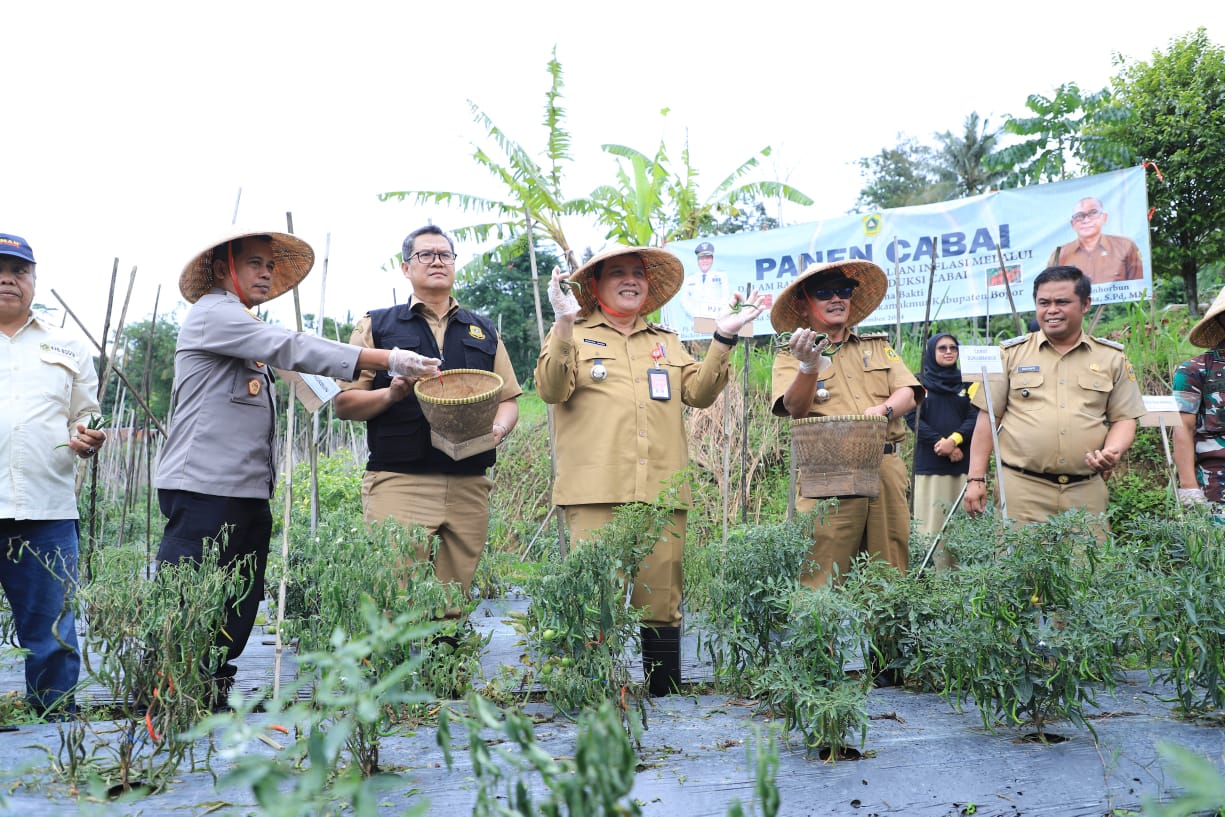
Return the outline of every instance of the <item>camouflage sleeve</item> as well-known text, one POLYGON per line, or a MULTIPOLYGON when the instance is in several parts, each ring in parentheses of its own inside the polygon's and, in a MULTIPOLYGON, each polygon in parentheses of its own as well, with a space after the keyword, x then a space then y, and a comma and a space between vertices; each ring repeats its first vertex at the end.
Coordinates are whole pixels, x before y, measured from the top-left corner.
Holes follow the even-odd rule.
POLYGON ((1172 383, 1172 391, 1180 413, 1189 414, 1199 414, 1202 407, 1202 380, 1203 370, 1194 359, 1181 363, 1176 371, 1172 383))

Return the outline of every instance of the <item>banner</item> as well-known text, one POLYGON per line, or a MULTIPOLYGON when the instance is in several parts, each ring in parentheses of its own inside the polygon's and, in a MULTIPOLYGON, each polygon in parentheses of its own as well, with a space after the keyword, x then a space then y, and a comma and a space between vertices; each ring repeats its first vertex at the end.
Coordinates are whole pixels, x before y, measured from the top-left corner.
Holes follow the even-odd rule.
MULTIPOLYGON (((1010 314, 1005 281, 1019 313, 1033 312, 1032 279, 1047 266, 1062 263, 1081 267, 1093 280, 1092 303, 1099 304, 1138 301, 1152 296, 1145 171, 1138 167, 1111 173, 984 194, 960 200, 853 215, 779 229, 673 242, 666 247, 681 259, 686 275, 680 292, 662 310, 662 322, 690 340, 710 336, 694 330, 694 318, 713 318, 729 303, 733 291, 745 292, 748 285, 760 290, 771 300, 811 263, 867 258, 881 267, 890 282, 886 298, 861 326, 882 327, 924 321, 930 288, 931 320, 1010 314)), ((755 334, 772 334, 767 314, 753 323, 755 334)))

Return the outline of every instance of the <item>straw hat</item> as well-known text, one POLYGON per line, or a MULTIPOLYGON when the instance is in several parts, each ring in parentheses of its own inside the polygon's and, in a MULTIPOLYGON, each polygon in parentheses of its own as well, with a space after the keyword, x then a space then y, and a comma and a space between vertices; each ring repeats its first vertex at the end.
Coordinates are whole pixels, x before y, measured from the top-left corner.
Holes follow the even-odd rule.
POLYGON ((799 328, 811 328, 811 315, 804 293, 804 283, 815 276, 833 271, 841 272, 842 276, 859 282, 851 297, 847 326, 852 327, 857 325, 877 308, 883 299, 888 285, 884 272, 873 263, 864 259, 812 264, 798 276, 774 299, 770 317, 772 325, 777 332, 793 331, 799 328))
POLYGON ((217 285, 212 272, 213 251, 235 239, 256 236, 269 239, 273 244, 274 270, 270 290, 266 302, 290 290, 302 281, 312 269, 314 261, 314 252, 310 245, 294 235, 276 232, 230 228, 228 232, 218 237, 192 258, 182 271, 179 282, 180 292, 189 303, 193 303, 217 285))
POLYGON ((603 262, 622 255, 635 254, 642 260, 648 284, 648 293, 639 314, 645 315, 657 310, 675 296, 682 284, 684 273, 680 260, 670 252, 657 248, 619 246, 602 252, 594 256, 569 276, 569 280, 577 282, 581 285, 574 293, 580 305, 580 314, 587 315, 594 311, 597 306, 593 273, 596 267, 603 262))
POLYGON ((1210 349, 1220 345, 1225 338, 1225 326, 1222 326, 1220 318, 1225 314, 1225 289, 1224 287, 1202 318, 1192 329, 1189 334, 1189 341, 1196 346, 1210 349))

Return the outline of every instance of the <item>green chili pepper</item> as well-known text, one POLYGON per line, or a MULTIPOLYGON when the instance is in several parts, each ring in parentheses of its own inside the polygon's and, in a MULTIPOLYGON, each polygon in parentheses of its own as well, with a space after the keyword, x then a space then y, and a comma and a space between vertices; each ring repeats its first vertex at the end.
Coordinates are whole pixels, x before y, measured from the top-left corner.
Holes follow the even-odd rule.
MULTIPOLYGON (((783 332, 776 335, 773 340, 773 345, 776 350, 787 350, 794 332, 783 332)), ((832 358, 841 346, 830 343, 820 354, 828 358, 832 358)), ((828 335, 824 333, 817 333, 814 339, 813 349, 823 341, 828 339, 828 335)))
MULTIPOLYGON (((106 421, 104 415, 94 415, 85 426, 89 430, 97 430, 102 429, 105 425, 106 421)), ((54 450, 63 447, 67 447, 68 443, 56 445, 54 450)))
POLYGON ((563 293, 570 293, 572 288, 581 290, 581 283, 577 281, 562 280, 558 283, 560 288, 563 293))

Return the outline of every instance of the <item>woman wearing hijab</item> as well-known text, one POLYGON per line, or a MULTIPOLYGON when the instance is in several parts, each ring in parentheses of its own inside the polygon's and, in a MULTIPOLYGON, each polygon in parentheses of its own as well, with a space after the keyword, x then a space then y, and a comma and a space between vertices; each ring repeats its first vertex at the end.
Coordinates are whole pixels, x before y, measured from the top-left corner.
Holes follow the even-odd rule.
MULTIPOLYGON (((958 500, 968 471, 970 442, 979 410, 971 405, 972 390, 978 385, 964 382, 958 365, 959 343, 955 336, 944 333, 935 335, 928 341, 923 358, 920 380, 928 395, 919 408, 907 415, 907 422, 916 432, 914 513, 920 534, 930 536, 939 531, 949 510, 958 500)), ((951 558, 940 547, 934 557, 937 568, 951 567, 951 558)))

